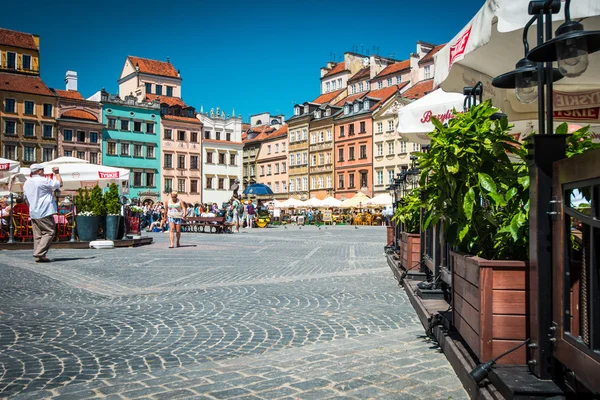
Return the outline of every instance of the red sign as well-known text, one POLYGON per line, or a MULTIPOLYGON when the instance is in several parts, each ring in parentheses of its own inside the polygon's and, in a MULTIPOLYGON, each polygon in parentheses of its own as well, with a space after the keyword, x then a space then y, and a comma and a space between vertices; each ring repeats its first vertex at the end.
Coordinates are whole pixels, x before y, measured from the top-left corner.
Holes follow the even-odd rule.
POLYGON ((593 108, 587 108, 575 110, 554 111, 554 119, 558 120, 569 121, 587 121, 591 120, 593 121, 597 121, 600 115, 600 107, 595 107, 593 108))
POLYGON ((0 164, 0 171, 6 171, 10 169, 10 163, 2 163, 4 164, 0 164))
POLYGON ((98 174, 99 178, 102 179, 115 179, 119 178, 119 171, 111 172, 103 172, 99 171, 98 174))
POLYGON ((449 53, 449 70, 453 64, 460 56, 464 55, 468 41, 470 37, 471 29, 473 27, 470 26, 457 41, 455 44, 451 45, 449 53))
POLYGON ((424 124, 429 123, 431 122, 431 118, 434 117, 436 118, 443 124, 449 120, 455 118, 455 116, 453 112, 453 110, 447 110, 445 113, 441 114, 433 115, 433 113, 430 109, 423 114, 423 118, 421 118, 420 122, 424 124))
POLYGON ((554 91, 553 96, 554 108, 557 110, 570 110, 594 107, 600 107, 600 90, 592 90, 594 91, 580 92, 574 92, 570 93, 568 92, 554 91))

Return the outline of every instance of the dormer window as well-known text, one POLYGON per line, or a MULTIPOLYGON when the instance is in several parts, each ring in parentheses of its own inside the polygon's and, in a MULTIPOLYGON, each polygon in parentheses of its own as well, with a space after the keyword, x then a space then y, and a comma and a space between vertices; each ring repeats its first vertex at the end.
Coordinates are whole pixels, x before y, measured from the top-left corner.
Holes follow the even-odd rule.
POLYGON ((300 107, 298 106, 297 105, 294 109, 294 115, 298 116, 299 114, 300 116, 300 107))
POLYGON ((366 110, 370 108, 369 101, 369 99, 364 99, 363 106, 364 109, 366 110))
POLYGON ((315 113, 315 118, 319 119, 320 117, 321 119, 321 112, 320 110, 316 110, 315 113))
POLYGON ((357 91, 362 92, 363 90, 363 84, 361 81, 358 85, 359 90, 357 91))
POLYGON ((356 102, 358 103, 355 103, 353 109, 354 107, 354 111, 355 113, 359 111, 359 107, 360 103, 356 102))
POLYGON ((161 105, 161 114, 166 115, 168 112, 168 106, 166 105, 161 105))
POLYGON ((191 118, 194 118, 194 110, 190 109, 188 109, 187 112, 187 116, 191 118))
POLYGON ((366 85, 366 90, 369 91, 370 89, 370 84, 367 80, 366 85))
POLYGON ((325 116, 330 116, 331 112, 331 108, 330 110, 329 108, 325 110, 325 116))
POLYGON ((345 105, 344 108, 344 114, 349 114, 350 112, 350 107, 349 105, 345 105))
POLYGON ((304 107, 304 114, 307 114, 309 111, 309 107, 310 106, 306 105, 304 107))

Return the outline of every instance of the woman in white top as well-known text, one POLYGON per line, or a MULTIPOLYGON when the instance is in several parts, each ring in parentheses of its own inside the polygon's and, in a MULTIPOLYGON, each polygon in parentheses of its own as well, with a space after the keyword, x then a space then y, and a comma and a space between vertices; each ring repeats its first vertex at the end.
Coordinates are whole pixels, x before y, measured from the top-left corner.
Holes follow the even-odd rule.
POLYGON ((186 210, 185 203, 178 198, 178 192, 171 192, 171 198, 167 202, 166 209, 167 207, 167 212, 165 214, 165 218, 169 224, 169 232, 170 244, 169 248, 174 248, 174 241, 175 231, 176 229, 177 247, 180 247, 181 226, 184 219, 186 215, 186 210))

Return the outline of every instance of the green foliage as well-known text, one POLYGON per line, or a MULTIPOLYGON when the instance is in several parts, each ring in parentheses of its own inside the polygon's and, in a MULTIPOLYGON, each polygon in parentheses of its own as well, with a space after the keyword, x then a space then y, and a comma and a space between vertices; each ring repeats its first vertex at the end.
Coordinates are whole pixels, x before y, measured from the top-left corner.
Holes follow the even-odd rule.
POLYGON ((431 136, 431 150, 427 153, 419 154, 419 164, 422 168, 421 187, 425 194, 424 228, 434 225, 444 217, 446 240, 461 251, 490 259, 527 259, 528 239, 529 182, 526 160, 526 149, 509 134, 510 126, 505 118, 494 122, 490 118, 497 110, 487 101, 450 120, 447 127, 437 120, 433 121, 435 129, 431 136))
POLYGON ((90 194, 89 201, 90 211, 96 216, 106 216, 106 208, 104 198, 102 192, 102 190, 97 184, 92 190, 90 194))
POLYGON ((119 192, 117 184, 111 183, 108 191, 104 193, 104 201, 107 215, 119 215, 121 210, 121 205, 119 201, 119 192))
POLYGON ((569 135, 568 132, 568 123, 563 123, 556 128, 556 134, 568 134, 566 141, 567 145, 566 152, 568 158, 574 155, 580 154, 588 150, 596 148, 600 148, 600 143, 594 143, 591 132, 589 130, 590 126, 583 127, 569 135))
POLYGON ((78 214, 85 212, 91 212, 90 203, 90 197, 88 189, 79 188, 74 198, 74 203, 78 214))
POLYGON ((420 192, 418 189, 414 189, 401 199, 393 217, 393 221, 397 223, 400 222, 404 225, 404 231, 408 233, 419 233, 420 221, 420 215, 422 203, 420 196, 420 192))

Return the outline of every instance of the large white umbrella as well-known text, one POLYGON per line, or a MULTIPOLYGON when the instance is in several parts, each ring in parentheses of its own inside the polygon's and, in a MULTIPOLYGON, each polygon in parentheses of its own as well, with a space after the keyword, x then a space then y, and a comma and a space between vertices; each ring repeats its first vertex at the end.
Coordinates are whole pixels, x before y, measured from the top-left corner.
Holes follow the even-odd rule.
MULTIPOLYGON (((530 0, 487 0, 481 9, 465 27, 443 48, 435 56, 434 86, 440 85, 444 91, 462 93, 464 86, 472 86, 480 80, 483 84, 483 98, 492 98, 493 104, 507 114, 510 120, 537 120, 537 103, 523 104, 518 101, 513 89, 499 89, 492 86, 491 82, 494 77, 513 70, 516 64, 524 55, 522 40, 523 29, 530 17, 527 11, 530 0)), ((564 78, 554 83, 554 107, 557 119, 572 120, 597 120, 597 112, 589 118, 587 111, 578 113, 575 117, 564 115, 565 111, 595 108, 600 107, 600 57, 600 52, 589 55, 589 66, 586 72, 577 78, 564 78)), ((585 30, 600 30, 600 0, 579 0, 571 3, 571 18, 575 19, 584 18, 583 23, 585 30)), ((564 22, 564 9, 553 16, 553 31, 564 22)), ((528 40, 531 48, 537 45, 536 26, 532 26, 529 30, 528 40)))
POLYGON ((320 207, 321 203, 321 200, 315 197, 313 197, 306 201, 305 201, 303 205, 306 207, 313 208, 320 207))
POLYGON ((441 89, 437 89, 423 97, 399 109, 398 114, 398 133, 409 142, 421 144, 427 144, 431 141, 426 135, 434 130, 431 118, 435 117, 444 123, 450 119, 454 118, 454 108, 458 112, 463 112, 464 96, 459 93, 450 93, 446 92, 441 89))
POLYGON ((367 195, 362 192, 357 192, 353 197, 343 201, 340 207, 345 208, 351 208, 355 207, 366 206, 367 201, 371 200, 370 199, 367 195))
POLYGON ((393 201, 392 197, 391 195, 387 193, 383 193, 383 194, 378 195, 367 201, 366 205, 381 206, 391 206, 393 201))
POLYGON ((340 207, 342 203, 342 201, 335 198, 331 196, 328 197, 321 201, 320 207, 327 208, 333 208, 340 207))
POLYGON ((281 203, 281 207, 284 208, 296 208, 304 206, 304 202, 303 202, 300 200, 292 198, 289 198, 281 203))
POLYGON ((18 161, 2 158, 0 156, 0 178, 4 178, 10 176, 11 176, 19 172, 20 164, 18 161))
POLYGON ((66 156, 63 156, 50 161, 39 164, 45 167, 50 166, 54 166, 66 164, 88 164, 89 162, 85 160, 79 158, 66 156))
MULTIPOLYGON (((130 171, 126 169, 112 167, 86 163, 77 164, 74 163, 70 164, 59 164, 45 167, 44 172, 45 176, 52 178, 53 176, 52 167, 59 167, 61 177, 63 181, 63 185, 61 189, 67 191, 82 188, 92 189, 94 186, 98 185, 103 188, 112 183, 119 184, 124 181, 129 181, 130 171)), ((21 173, 17 175, 22 183, 31 176, 29 168, 21 168, 21 173)))

